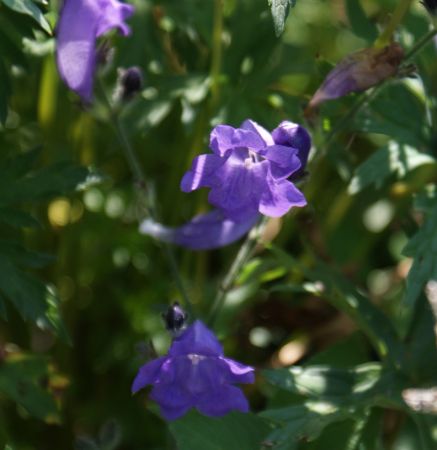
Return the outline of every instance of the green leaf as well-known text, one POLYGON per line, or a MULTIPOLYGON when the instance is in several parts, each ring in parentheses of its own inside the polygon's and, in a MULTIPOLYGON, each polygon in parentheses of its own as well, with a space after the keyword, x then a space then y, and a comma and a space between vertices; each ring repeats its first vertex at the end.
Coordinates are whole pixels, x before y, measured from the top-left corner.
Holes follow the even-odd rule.
POLYGON ((8 101, 10 94, 10 84, 9 75, 6 68, 4 63, 0 58, 0 124, 5 124, 7 118, 8 110, 8 101))
POLYGON ((33 416, 45 420, 59 420, 58 413, 54 399, 47 390, 43 388, 42 380, 48 376, 48 364, 46 360, 39 357, 19 355, 7 358, 0 366, 0 392, 20 404, 33 416))
MULTIPOLYGON (((302 395, 307 398, 303 403, 281 408, 268 410, 259 414, 281 426, 268 436, 267 440, 280 443, 286 449, 285 442, 317 439, 326 426, 336 422, 351 419, 357 422, 354 431, 360 435, 367 420, 370 408, 374 406, 389 406, 399 408, 405 408, 401 395, 402 390, 405 385, 403 378, 399 378, 396 371, 385 369, 378 363, 368 363, 345 369, 334 368, 329 365, 300 367, 296 366, 285 369, 267 370, 263 371, 263 375, 270 383, 296 395, 302 395)), ((356 441, 351 435, 350 446, 356 441)))
POLYGON ((68 334, 60 317, 58 305, 59 301, 52 290, 45 284, 34 276, 23 271, 20 266, 24 263, 28 265, 36 267, 47 262, 47 257, 43 255, 35 254, 33 260, 31 252, 21 252, 19 244, 12 249, 6 249, 4 242, 0 249, 0 293, 13 304, 25 320, 32 320, 40 329, 49 329, 61 336, 64 340, 69 341, 68 334))
POLYGON ((19 13, 27 15, 33 18, 39 25, 46 32, 51 35, 52 31, 50 26, 39 8, 30 0, 1 0, 6 6, 15 11, 19 13))
POLYGON ((71 162, 59 162, 38 170, 32 170, 40 154, 41 148, 36 149, 23 153, 16 157, 10 158, 0 164, 0 204, 4 206, 14 205, 23 202, 41 200, 45 200, 53 197, 70 193, 86 185, 90 178, 94 176, 87 168, 77 165, 71 162))
POLYGON ((343 408, 331 403, 319 401, 308 401, 300 405, 295 405, 283 408, 272 410, 267 410, 259 414, 260 416, 283 425, 273 432, 267 437, 266 441, 270 441, 277 444, 274 448, 287 449, 293 449, 300 440, 311 441, 317 438, 327 425, 332 423, 347 419, 354 414, 357 415, 356 409, 347 408, 343 408))
POLYGON ((419 230, 409 241, 403 251, 404 255, 414 258, 412 266, 408 274, 406 282, 406 290, 403 299, 403 306, 411 312, 413 311, 417 300, 421 294, 425 284, 431 279, 437 280, 437 201, 434 201, 434 207, 430 209, 423 224, 419 230))
POLYGON ((387 146, 380 149, 373 154, 362 164, 357 168, 348 188, 348 192, 353 195, 361 191, 368 186, 373 185, 377 188, 381 188, 388 178, 394 175, 400 180, 411 171, 424 164, 435 164, 436 160, 432 157, 417 150, 407 145, 400 144, 395 141, 391 141, 387 146))
POLYGON ((346 0, 346 10, 352 29, 356 35, 364 39, 369 43, 374 41, 378 36, 378 31, 376 25, 371 21, 367 17, 362 7, 360 0, 346 0))
POLYGON ((283 32, 285 27, 285 22, 289 13, 290 8, 295 6, 297 0, 269 0, 269 4, 271 8, 271 11, 273 19, 276 36, 280 36, 283 32))
POLYGON ((13 241, 0 239, 0 254, 7 257, 11 261, 21 266, 27 266, 33 268, 39 268, 47 266, 50 263, 54 262, 55 258, 51 255, 46 254, 32 251, 28 250, 18 243, 13 241))
POLYGON ((378 96, 371 102, 367 108, 358 113, 352 125, 353 130, 374 133, 379 133, 384 134, 393 138, 398 142, 410 145, 416 148, 424 148, 429 146, 430 128, 426 119, 425 108, 423 101, 402 83, 394 83, 388 85, 382 89, 378 96))
POLYGON ((5 207, 0 207, 0 221, 4 223, 13 227, 22 228, 38 228, 41 226, 39 222, 29 214, 19 210, 11 208, 5 207))
POLYGON ((381 389, 381 381, 385 375, 382 366, 378 363, 368 363, 347 369, 337 369, 327 365, 302 367, 296 366, 289 368, 262 371, 269 382, 281 388, 296 394, 319 399, 323 399, 328 401, 341 403, 347 400, 347 402, 357 402, 363 398, 372 399, 376 392, 380 393, 381 389))
POLYGON ((178 445, 178 450, 259 450, 262 442, 269 431, 269 427, 264 420, 250 413, 246 414, 234 412, 220 418, 210 418, 193 411, 177 421, 170 423, 169 427, 178 445))
POLYGON ((299 270, 311 281, 321 283, 320 296, 330 302, 333 306, 349 315, 366 335, 382 358, 386 358, 392 364, 397 366, 402 357, 403 352, 399 337, 387 316, 379 309, 348 280, 340 273, 321 261, 315 261, 312 268, 303 265, 289 254, 270 243, 268 247, 290 270, 299 270))

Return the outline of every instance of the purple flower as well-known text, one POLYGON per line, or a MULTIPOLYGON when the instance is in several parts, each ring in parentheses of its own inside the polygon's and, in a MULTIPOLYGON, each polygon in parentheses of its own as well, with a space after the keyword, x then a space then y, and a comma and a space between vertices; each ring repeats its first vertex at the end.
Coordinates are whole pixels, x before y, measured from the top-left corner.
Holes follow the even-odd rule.
POLYGON ((140 231, 161 240, 178 244, 193 249, 209 249, 227 245, 238 239, 253 227, 261 215, 276 217, 284 215, 293 207, 301 207, 307 205, 303 195, 288 178, 297 176, 302 172, 307 161, 311 143, 310 136, 303 127, 288 121, 282 122, 271 134, 266 130, 251 120, 247 120, 237 129, 227 125, 219 125, 213 129, 210 139, 210 147, 213 153, 201 155, 195 158, 190 169, 184 176, 181 182, 181 189, 187 193, 201 187, 211 187, 208 200, 216 209, 208 213, 200 215, 180 227, 170 228, 149 219, 141 223, 140 231))
POLYGON ((125 20, 132 15, 134 9, 132 5, 123 4, 117 0, 65 0, 62 8, 57 26, 57 42, 56 55, 58 70, 62 79, 70 89, 76 92, 86 102, 91 102, 93 87, 93 80, 96 62, 96 56, 95 43, 96 39, 111 29, 118 28, 123 35, 128 35, 130 31, 129 27, 125 24, 125 20))
POLYGON ((312 98, 306 111, 306 115, 311 115, 311 111, 318 107, 324 101, 341 97, 353 92, 361 92, 380 83, 386 79, 395 75, 404 56, 404 51, 398 43, 394 42, 389 45, 381 49, 375 47, 363 49, 348 55, 344 58, 330 71, 321 85, 312 98))
POLYGON ((254 369, 224 357, 222 347, 213 333, 200 321, 196 321, 179 336, 175 338, 166 356, 155 359, 141 367, 132 385, 132 392, 135 393, 150 384, 154 386, 149 397, 159 404, 163 417, 168 420, 173 420, 179 418, 192 408, 196 408, 200 412, 208 416, 222 416, 233 410, 248 412, 249 408, 248 403, 241 390, 233 385, 237 383, 254 383, 254 369))
MULTIPOLYGON (((272 217, 282 216, 293 207, 306 205, 306 201, 302 193, 287 178, 300 169, 302 164, 293 140, 283 140, 283 144, 276 143, 270 133, 251 120, 247 120, 237 129, 227 125, 219 125, 213 129, 210 139, 210 147, 213 153, 198 156, 194 159, 191 169, 186 173, 181 182, 181 189, 185 192, 190 192, 200 187, 211 187, 208 199, 210 203, 222 211, 226 217, 239 222, 258 213, 272 217)), ((295 125, 284 121, 273 133, 281 136, 286 133, 283 128, 295 125)))

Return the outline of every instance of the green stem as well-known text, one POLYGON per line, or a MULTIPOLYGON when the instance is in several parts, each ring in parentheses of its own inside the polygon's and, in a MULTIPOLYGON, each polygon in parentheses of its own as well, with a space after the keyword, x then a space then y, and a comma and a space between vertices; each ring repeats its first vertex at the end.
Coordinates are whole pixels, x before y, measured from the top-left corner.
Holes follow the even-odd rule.
MULTIPOLYGON (((157 216, 155 205, 154 191, 148 183, 135 152, 128 138, 120 120, 118 112, 112 105, 107 96, 104 88, 100 82, 99 87, 104 102, 110 116, 111 123, 116 133, 118 140, 131 170, 135 178, 136 184, 139 188, 140 195, 147 194, 147 202, 146 211, 149 217, 156 222, 157 216)), ((175 257, 171 247, 168 243, 161 243, 165 255, 167 259, 175 281, 178 290, 181 296, 188 313, 193 317, 193 306, 180 275, 175 257)))
POLYGON ((415 45, 407 52, 404 58, 405 62, 411 59, 427 44, 437 35, 437 29, 435 27, 431 30, 425 35, 417 41, 415 45))
POLYGON ((212 46, 212 55, 210 71, 211 89, 211 104, 213 108, 218 101, 220 86, 220 76, 222 57, 222 43, 221 41, 223 29, 223 0, 214 0, 214 16, 213 23, 212 46))
POLYGON ((390 43, 392 39, 394 33, 396 29, 401 22, 411 6, 412 0, 400 0, 388 24, 382 33, 375 42, 374 46, 380 48, 384 47, 390 43))
POLYGON ((224 278, 220 286, 211 308, 207 323, 212 327, 219 313, 225 302, 226 297, 229 291, 232 287, 243 266, 251 256, 255 248, 259 238, 267 223, 268 218, 264 217, 259 224, 254 226, 247 236, 243 244, 240 248, 228 272, 224 278))

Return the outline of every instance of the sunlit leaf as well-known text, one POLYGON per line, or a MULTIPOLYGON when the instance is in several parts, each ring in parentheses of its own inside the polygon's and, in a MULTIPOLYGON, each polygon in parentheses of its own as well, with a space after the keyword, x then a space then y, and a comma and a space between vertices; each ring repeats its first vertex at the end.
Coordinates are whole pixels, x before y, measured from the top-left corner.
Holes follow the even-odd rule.
POLYGON ((49 34, 51 34, 51 28, 41 11, 34 3, 32 0, 2 0, 3 3, 11 9, 19 13, 27 15, 31 17, 38 23, 41 28, 49 34))
POLYGON ((410 146, 400 144, 395 141, 391 141, 387 146, 380 149, 373 154, 362 164, 357 168, 348 188, 349 194, 355 194, 361 191, 368 186, 373 185, 377 188, 381 188, 390 176, 395 175, 397 179, 401 179, 411 171, 425 164, 435 164, 436 160, 432 156, 422 153, 410 146))

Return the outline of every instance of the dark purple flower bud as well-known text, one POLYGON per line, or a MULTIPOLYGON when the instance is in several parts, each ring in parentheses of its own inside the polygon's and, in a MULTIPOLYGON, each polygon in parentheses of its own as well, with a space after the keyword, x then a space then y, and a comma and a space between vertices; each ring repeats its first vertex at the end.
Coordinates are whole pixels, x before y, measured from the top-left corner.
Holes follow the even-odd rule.
POLYGON ((179 336, 186 326, 186 322, 188 318, 188 315, 177 302, 174 302, 173 305, 169 306, 166 312, 162 314, 165 324, 167 330, 174 336, 179 336))
POLYGON ((325 101, 341 97, 353 92, 358 92, 363 91, 378 84, 397 73, 398 68, 404 57, 404 51, 398 43, 394 42, 383 48, 369 48, 358 51, 347 56, 337 64, 333 70, 329 73, 320 87, 313 96, 308 106, 306 113, 310 115, 312 110, 325 101))
POLYGON ((305 169, 311 147, 311 137, 305 128, 300 125, 287 121, 283 121, 277 128, 272 131, 272 136, 276 144, 291 147, 297 149, 297 156, 300 160, 301 166, 297 173, 302 173, 305 169))
POLYGON ((125 102, 133 98, 136 94, 140 92, 143 86, 143 77, 142 72, 140 68, 135 66, 127 69, 119 69, 119 74, 117 82, 117 87, 114 94, 114 100, 119 101, 125 102))
POLYGON ((125 20, 132 15, 134 9, 132 5, 128 5, 115 0, 65 0, 62 8, 57 26, 56 58, 59 74, 68 87, 79 95, 85 102, 89 103, 92 97, 94 72, 97 58, 95 44, 97 38, 114 28, 118 28, 123 35, 129 35, 129 27, 125 24, 125 20))
POLYGON ((421 3, 423 4, 431 15, 437 15, 437 0, 423 0, 421 3))
POLYGON ((163 417, 168 420, 173 420, 182 416, 192 408, 196 408, 202 414, 214 417, 222 416, 233 410, 244 412, 249 412, 249 405, 242 391, 233 385, 239 383, 254 383, 254 369, 231 359, 224 357, 223 350, 215 335, 200 321, 196 321, 174 340, 166 356, 155 359, 141 367, 132 385, 132 392, 135 393, 149 384, 153 386, 149 397, 159 404, 163 417))

